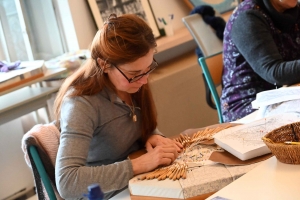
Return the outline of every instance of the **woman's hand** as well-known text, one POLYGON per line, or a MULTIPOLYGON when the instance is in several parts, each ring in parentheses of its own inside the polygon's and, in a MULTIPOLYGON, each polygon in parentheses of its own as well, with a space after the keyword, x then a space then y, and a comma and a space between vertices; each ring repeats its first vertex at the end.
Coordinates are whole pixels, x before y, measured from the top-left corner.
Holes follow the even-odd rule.
POLYGON ((135 159, 131 160, 133 168, 134 175, 142 173, 151 171, 159 166, 164 166, 169 165, 177 158, 178 154, 177 150, 175 149, 173 144, 164 144, 166 145, 161 145, 154 147, 156 148, 151 148, 152 150, 135 159))
POLYGON ((147 153, 135 159, 131 160, 133 168, 134 175, 138 174, 151 171, 159 166, 164 166, 169 165, 178 157, 178 153, 180 153, 183 147, 180 143, 175 141, 168 138, 162 137, 164 136, 154 134, 154 135, 150 136, 145 145, 147 152, 147 153))
POLYGON ((148 140, 147 140, 145 145, 147 152, 151 152, 156 146, 166 145, 170 145, 174 147, 178 153, 180 153, 183 147, 180 143, 175 141, 168 138, 162 137, 161 135, 157 135, 155 134, 151 136, 150 136, 148 140))

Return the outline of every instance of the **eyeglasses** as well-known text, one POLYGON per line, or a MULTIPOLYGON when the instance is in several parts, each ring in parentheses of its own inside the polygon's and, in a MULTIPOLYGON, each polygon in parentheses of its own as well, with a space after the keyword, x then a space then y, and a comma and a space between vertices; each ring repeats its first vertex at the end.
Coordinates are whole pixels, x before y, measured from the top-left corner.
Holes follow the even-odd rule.
POLYGON ((153 57, 153 62, 151 64, 148 68, 150 68, 147 72, 143 73, 133 77, 134 78, 128 78, 116 65, 112 65, 115 66, 118 71, 127 79, 129 83, 135 82, 139 80, 146 75, 150 74, 153 70, 157 68, 158 64, 156 60, 153 57))

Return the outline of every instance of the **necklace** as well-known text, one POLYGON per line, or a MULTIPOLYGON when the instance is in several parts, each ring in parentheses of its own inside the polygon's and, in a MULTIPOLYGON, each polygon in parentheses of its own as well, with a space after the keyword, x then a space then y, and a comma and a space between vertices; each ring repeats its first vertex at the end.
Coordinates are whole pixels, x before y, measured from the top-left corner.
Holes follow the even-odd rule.
POLYGON ((132 114, 132 118, 133 122, 136 122, 137 121, 137 117, 135 113, 135 108, 134 104, 132 100, 132 97, 130 97, 131 102, 132 104, 132 109, 131 106, 129 106, 125 101, 125 103, 129 108, 131 112, 130 117, 132 114))

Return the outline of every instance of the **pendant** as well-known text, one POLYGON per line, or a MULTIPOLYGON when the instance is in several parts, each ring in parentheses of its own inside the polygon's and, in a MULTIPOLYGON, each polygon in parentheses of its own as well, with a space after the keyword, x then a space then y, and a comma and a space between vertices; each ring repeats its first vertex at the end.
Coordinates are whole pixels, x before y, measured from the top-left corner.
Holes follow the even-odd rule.
POLYGON ((132 118, 134 123, 135 122, 137 121, 137 116, 134 114, 132 118))

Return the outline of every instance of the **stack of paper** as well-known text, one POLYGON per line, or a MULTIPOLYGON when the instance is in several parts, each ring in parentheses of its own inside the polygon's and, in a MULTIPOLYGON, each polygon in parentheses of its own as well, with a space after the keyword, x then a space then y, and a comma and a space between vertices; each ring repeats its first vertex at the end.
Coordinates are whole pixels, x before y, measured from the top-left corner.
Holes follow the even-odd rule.
POLYGON ((45 60, 36 60, 34 61, 22 61, 20 65, 17 69, 9 71, 10 72, 1 72, 0 75, 0 88, 9 87, 9 86, 18 82, 22 80, 41 75, 41 77, 44 73, 45 68, 44 61, 45 60))
POLYGON ((214 136, 215 143, 241 160, 246 160, 266 154, 270 152, 269 148, 265 145, 261 138, 273 130, 284 125, 299 121, 300 121, 300 114, 291 113, 282 114, 265 118, 246 124, 233 127, 223 130, 216 134, 214 136))
POLYGON ((270 105, 282 102, 287 101, 298 99, 300 99, 300 87, 283 87, 279 89, 270 90, 261 92, 256 95, 256 101, 255 99, 252 103, 252 106, 254 109, 267 106, 270 105))
POLYGON ((283 87, 279 89, 270 90, 261 92, 256 95, 256 100, 252 101, 252 106, 254 109, 258 109, 255 120, 256 119, 260 119, 264 117, 274 116, 275 115, 285 113, 300 113, 300 107, 298 106, 300 101, 300 87, 283 87))

